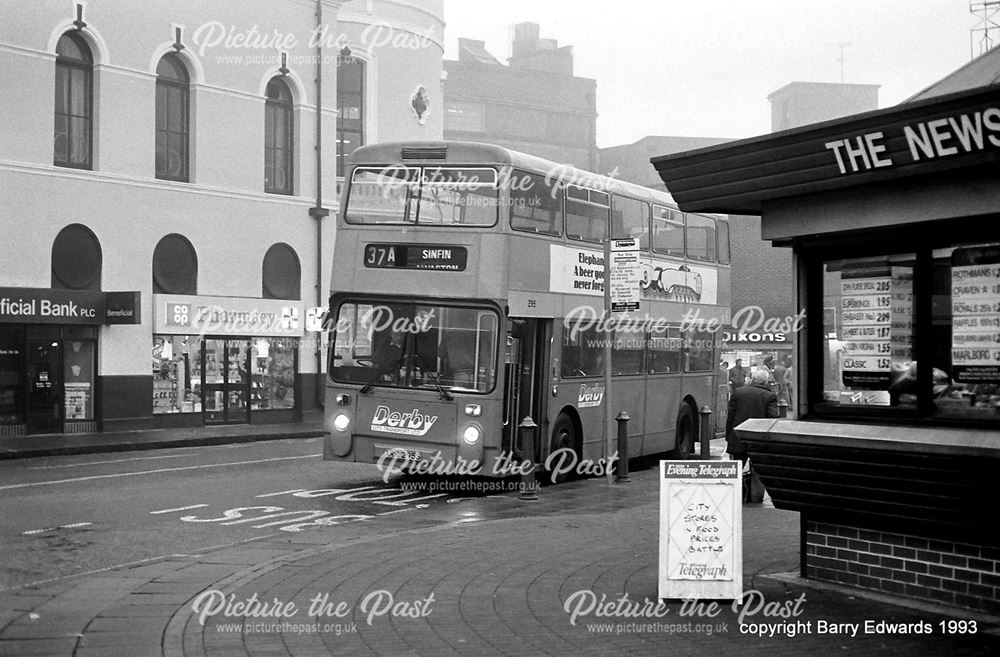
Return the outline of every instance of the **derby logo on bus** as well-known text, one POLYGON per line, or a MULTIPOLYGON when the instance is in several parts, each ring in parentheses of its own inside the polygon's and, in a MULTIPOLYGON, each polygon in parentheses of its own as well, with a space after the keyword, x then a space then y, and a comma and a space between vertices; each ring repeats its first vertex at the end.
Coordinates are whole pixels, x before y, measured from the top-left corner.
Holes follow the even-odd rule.
POLYGON ((415 436, 425 436, 437 420, 439 416, 424 415, 417 409, 403 413, 395 412, 388 407, 379 404, 372 419, 371 430, 377 432, 399 434, 415 436))

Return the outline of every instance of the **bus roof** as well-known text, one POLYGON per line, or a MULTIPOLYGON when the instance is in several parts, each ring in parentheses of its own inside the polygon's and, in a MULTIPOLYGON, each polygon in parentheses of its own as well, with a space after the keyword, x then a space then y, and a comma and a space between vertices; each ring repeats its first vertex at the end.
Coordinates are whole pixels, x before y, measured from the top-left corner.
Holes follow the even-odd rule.
POLYGON ((651 202, 671 205, 676 208, 676 204, 667 190, 650 188, 552 161, 492 144, 466 141, 431 141, 427 142, 390 142, 361 146, 350 155, 350 165, 376 165, 438 162, 450 165, 476 165, 489 164, 506 165, 548 175, 570 184, 593 188, 610 193, 619 193, 651 202))

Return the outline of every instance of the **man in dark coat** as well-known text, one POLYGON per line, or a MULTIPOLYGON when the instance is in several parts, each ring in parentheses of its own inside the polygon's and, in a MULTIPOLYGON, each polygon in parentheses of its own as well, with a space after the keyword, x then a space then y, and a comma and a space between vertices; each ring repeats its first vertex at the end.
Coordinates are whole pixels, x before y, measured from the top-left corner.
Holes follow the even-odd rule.
POLYGON ((733 457, 738 459, 745 464, 747 459, 747 454, 742 442, 733 429, 746 420, 753 418, 778 418, 779 414, 777 402, 777 396, 769 387, 769 373, 762 367, 753 373, 750 385, 736 388, 731 394, 728 406, 728 414, 726 430, 727 450, 733 457))
POLYGON ((746 369, 743 367, 741 358, 737 358, 734 366, 730 371, 729 369, 728 379, 731 391, 743 386, 744 386, 746 378, 746 369))

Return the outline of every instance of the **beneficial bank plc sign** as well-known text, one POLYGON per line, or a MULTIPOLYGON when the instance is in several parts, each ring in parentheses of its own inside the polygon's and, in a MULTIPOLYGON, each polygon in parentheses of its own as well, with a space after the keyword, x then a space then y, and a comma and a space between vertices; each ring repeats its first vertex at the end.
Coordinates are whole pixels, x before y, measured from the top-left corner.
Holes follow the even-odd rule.
POLYGON ((62 290, 39 288, 0 288, 0 323, 93 325, 114 324, 140 324, 140 292, 97 292, 62 290))

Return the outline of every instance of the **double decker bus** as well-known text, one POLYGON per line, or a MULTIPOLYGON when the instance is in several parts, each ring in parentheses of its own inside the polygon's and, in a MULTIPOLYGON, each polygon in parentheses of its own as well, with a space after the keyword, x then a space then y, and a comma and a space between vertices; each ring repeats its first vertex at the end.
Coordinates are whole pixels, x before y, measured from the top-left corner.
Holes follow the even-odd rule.
POLYGON ((699 432, 699 409, 706 404, 718 413, 716 399, 727 384, 719 369, 719 342, 730 315, 729 226, 723 217, 678 212, 669 194, 601 176, 492 145, 461 142, 379 144, 361 147, 352 154, 346 174, 334 251, 328 324, 331 331, 325 401, 325 459, 367 462, 479 464, 481 474, 501 474, 515 452, 545 466, 557 452, 562 463, 606 460, 606 403, 628 414, 629 456, 662 453, 684 459, 693 452, 699 432), (643 270, 641 308, 604 323, 604 243, 608 238, 637 240, 643 270), (518 425, 528 416, 538 425, 533 454, 524 455, 518 425), (604 347, 610 339, 611 399, 604 383, 604 347))

